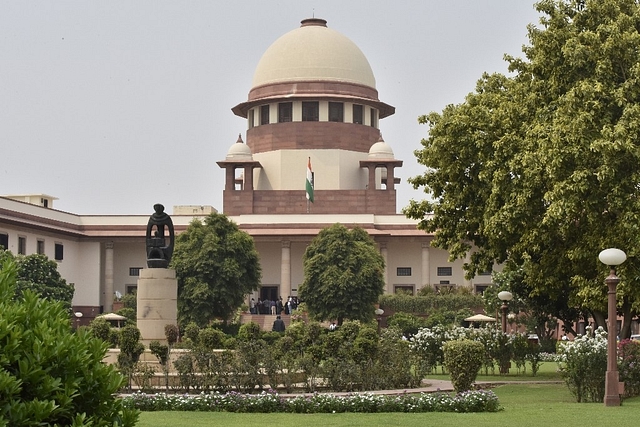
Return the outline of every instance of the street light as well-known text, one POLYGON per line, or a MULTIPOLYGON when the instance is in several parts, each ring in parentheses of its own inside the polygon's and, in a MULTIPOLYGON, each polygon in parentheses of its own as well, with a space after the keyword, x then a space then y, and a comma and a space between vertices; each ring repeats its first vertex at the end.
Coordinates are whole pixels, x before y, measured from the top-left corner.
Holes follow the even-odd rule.
POLYGON ((77 312, 74 313, 74 314, 76 318, 76 328, 77 330, 80 325, 81 318, 83 317, 83 313, 79 311, 77 312))
POLYGON ((382 315, 384 314, 384 310, 380 308, 377 308, 375 311, 377 323, 377 329, 378 335, 380 332, 380 323, 382 319, 382 315))
POLYGON ((501 324, 503 333, 506 333, 507 329, 507 312, 508 308, 507 303, 508 301, 512 300, 513 296, 511 292, 506 291, 502 291, 498 293, 498 298, 503 302, 501 308, 502 313, 502 317, 501 324))
POLYGON ((608 288, 608 325, 607 368, 605 380, 605 391, 604 402, 605 406, 620 406, 619 383, 619 377, 617 367, 617 345, 616 341, 617 321, 616 296, 616 287, 620 280, 616 273, 615 267, 626 261, 626 254, 622 250, 614 248, 609 248, 600 252, 599 259, 602 263, 610 267, 610 271, 609 276, 604 280, 608 288))

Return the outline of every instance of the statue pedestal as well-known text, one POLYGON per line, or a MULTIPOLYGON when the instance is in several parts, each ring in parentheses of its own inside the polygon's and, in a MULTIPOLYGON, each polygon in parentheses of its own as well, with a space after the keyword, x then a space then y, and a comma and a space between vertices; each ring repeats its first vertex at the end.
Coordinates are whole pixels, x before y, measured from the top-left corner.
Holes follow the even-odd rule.
POLYGON ((162 268, 145 268, 140 271, 137 292, 137 326, 141 333, 143 345, 147 346, 154 339, 166 345, 165 326, 169 324, 177 325, 177 282, 175 270, 162 268))

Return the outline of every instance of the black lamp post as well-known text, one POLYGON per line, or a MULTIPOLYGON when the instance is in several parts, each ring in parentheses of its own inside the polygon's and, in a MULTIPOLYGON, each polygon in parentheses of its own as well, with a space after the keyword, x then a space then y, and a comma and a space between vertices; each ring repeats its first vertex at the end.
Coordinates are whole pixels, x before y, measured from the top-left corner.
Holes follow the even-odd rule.
POLYGON ((605 380, 605 387, 604 406, 619 406, 621 402, 619 391, 619 376, 617 366, 617 344, 616 340, 617 330, 616 287, 620 280, 616 274, 615 267, 626 261, 626 254, 621 250, 614 248, 609 248, 600 252, 599 257, 600 261, 610 267, 610 271, 609 276, 604 280, 608 288, 608 330, 607 335, 608 339, 607 352, 607 368, 605 380))

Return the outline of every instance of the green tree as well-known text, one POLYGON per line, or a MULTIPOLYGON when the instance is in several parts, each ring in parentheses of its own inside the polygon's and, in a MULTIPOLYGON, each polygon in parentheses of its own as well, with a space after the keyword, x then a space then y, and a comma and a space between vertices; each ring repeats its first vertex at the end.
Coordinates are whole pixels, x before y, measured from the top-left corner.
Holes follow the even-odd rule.
POLYGON ((483 75, 476 88, 460 105, 448 105, 442 112, 422 116, 418 121, 429 125, 429 137, 422 141, 423 148, 415 152, 419 162, 428 168, 425 174, 409 179, 416 188, 422 187, 431 196, 428 200, 412 201, 405 211, 408 216, 420 220, 420 229, 435 233, 434 245, 449 251, 452 259, 471 255, 466 267, 469 277, 489 269, 497 263, 503 263, 506 270, 522 271, 521 292, 529 297, 544 296, 547 301, 562 301, 564 307, 577 307, 589 310, 599 324, 603 324, 606 307, 606 288, 603 283, 607 268, 599 263, 597 256, 604 247, 618 247, 626 251, 629 259, 618 269, 622 278, 618 296, 625 319, 622 336, 628 335, 629 320, 640 308, 638 237, 640 218, 640 34, 640 7, 635 0, 542 0, 535 6, 542 15, 540 28, 532 25, 528 28, 530 45, 523 48, 525 59, 506 56, 512 78, 499 74, 483 75))
POLYGON ((42 297, 54 301, 60 301, 66 309, 70 312, 74 291, 73 285, 69 284, 62 277, 58 271, 58 266, 56 262, 41 254, 33 254, 25 256, 14 256, 10 251, 4 250, 0 255, 0 261, 9 259, 14 261, 17 267, 17 281, 15 287, 15 297, 18 298, 22 296, 25 290, 30 290, 42 297))
POLYGON ((0 425, 20 426, 35 425, 111 426, 115 425, 134 426, 138 416, 137 410, 125 409, 121 400, 115 396, 126 380, 112 366, 102 363, 107 347, 103 341, 92 336, 88 329, 82 327, 76 332, 72 332, 69 316, 62 303, 41 298, 35 293, 27 289, 19 299, 13 298, 17 276, 17 266, 12 262, 6 262, 0 273, 0 425))
POLYGON ((178 315, 181 326, 193 321, 200 326, 205 326, 213 319, 220 318, 226 321, 243 302, 246 295, 258 288, 261 280, 261 271, 258 254, 252 238, 224 215, 213 213, 206 217, 203 222, 195 218, 185 231, 177 237, 171 266, 175 268, 178 281, 178 315))
POLYGON ((384 289, 384 260, 371 237, 362 228, 356 227, 351 230, 340 224, 336 224, 321 231, 306 249, 303 258, 305 279, 299 290, 299 296, 306 304, 310 317, 319 320, 337 320, 340 326, 345 319, 371 321, 374 315, 374 306, 384 289))

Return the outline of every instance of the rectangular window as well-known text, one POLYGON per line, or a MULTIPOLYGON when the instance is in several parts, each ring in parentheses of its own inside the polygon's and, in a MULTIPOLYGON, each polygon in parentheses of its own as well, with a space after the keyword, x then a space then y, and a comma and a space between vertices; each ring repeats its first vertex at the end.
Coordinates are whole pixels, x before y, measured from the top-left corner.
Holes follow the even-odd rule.
POLYGON ((18 254, 21 255, 26 255, 26 237, 20 236, 18 238, 18 254))
POLYGON ((284 103, 279 103, 278 106, 278 122, 280 123, 287 122, 291 122, 292 120, 292 104, 291 102, 288 102, 284 103))
POLYGON ((129 270, 129 276, 139 276, 142 269, 141 267, 130 267, 129 270))
POLYGON ((43 240, 37 240, 37 254, 44 254, 45 252, 45 241, 43 240))
POLYGON ((376 110, 372 108, 370 111, 370 126, 373 127, 377 127, 377 110, 376 110))
POLYGON ((363 105, 355 104, 353 106, 353 123, 356 124, 363 124, 363 105))
POLYGON ((440 276, 452 276, 452 267, 437 267, 437 275, 440 276))
POLYGON ((489 286, 490 285, 475 285, 475 293, 479 295, 482 295, 484 292, 489 286))
POLYGON ((63 260, 63 255, 64 249, 63 244, 57 243, 55 243, 54 255, 54 259, 57 261, 59 261, 63 260))
POLYGON ((492 275, 492 271, 491 270, 487 270, 489 271, 486 271, 478 273, 479 276, 488 276, 492 275))
POLYGON ((9 239, 8 238, 8 234, 4 233, 0 233, 0 247, 1 247, 6 250, 8 250, 8 243, 9 239))
POLYGON ((397 276, 410 276, 412 275, 412 271, 411 267, 398 267, 397 270, 397 276))
POLYGON ((264 105, 260 107, 260 125, 264 125, 269 124, 269 105, 264 105))
POLYGON ((137 285, 133 284, 127 284, 125 285, 126 293, 129 294, 133 294, 137 293, 137 285))
POLYGON ((315 101, 311 101, 307 102, 302 102, 302 121, 319 121, 319 102, 315 101))
POLYGON ((339 102, 329 102, 329 121, 334 122, 344 122, 344 104, 339 102))

